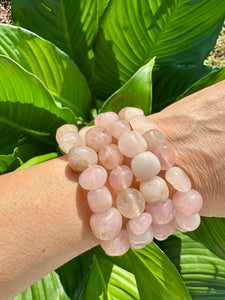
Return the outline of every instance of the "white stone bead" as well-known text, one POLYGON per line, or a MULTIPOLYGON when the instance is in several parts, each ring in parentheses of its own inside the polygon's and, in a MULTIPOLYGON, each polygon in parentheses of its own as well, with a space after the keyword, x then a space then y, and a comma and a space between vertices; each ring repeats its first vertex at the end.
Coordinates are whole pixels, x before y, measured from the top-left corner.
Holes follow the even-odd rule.
POLYGON ((165 179, 175 188, 175 189, 181 192, 186 192, 190 190, 191 188, 191 182, 189 178, 186 174, 181 168, 177 167, 173 167, 166 171, 165 179))

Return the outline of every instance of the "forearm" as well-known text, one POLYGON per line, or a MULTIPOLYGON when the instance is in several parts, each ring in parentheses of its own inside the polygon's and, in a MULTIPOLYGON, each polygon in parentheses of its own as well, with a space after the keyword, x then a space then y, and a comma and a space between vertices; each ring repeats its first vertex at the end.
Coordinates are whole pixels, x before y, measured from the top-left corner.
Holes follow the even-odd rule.
POLYGON ((1 230, 0 249, 0 298, 5 300, 10 299, 18 294, 44 276, 50 272, 74 257, 82 253, 96 245, 97 241, 91 232, 89 225, 90 211, 85 200, 85 195, 78 186, 76 174, 67 167, 67 161, 63 158, 58 158, 42 164, 23 170, 7 174, 0 177, 1 202, 0 209, 0 226, 1 230))

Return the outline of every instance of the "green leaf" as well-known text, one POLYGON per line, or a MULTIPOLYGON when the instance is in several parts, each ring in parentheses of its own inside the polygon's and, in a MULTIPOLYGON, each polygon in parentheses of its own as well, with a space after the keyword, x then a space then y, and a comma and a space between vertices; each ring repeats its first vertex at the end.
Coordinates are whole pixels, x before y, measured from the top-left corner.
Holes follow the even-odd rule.
POLYGON ((13 152, 14 148, 26 144, 37 144, 42 153, 49 152, 56 149, 55 135, 56 129, 64 123, 73 123, 76 121, 72 112, 67 108, 60 108, 55 104, 54 99, 39 79, 24 69, 11 59, 0 55, 0 130, 1 134, 0 147, 0 154, 10 154, 13 152))
POLYGON ((225 230, 225 218, 215 218, 201 217, 201 223, 198 229, 193 232, 189 232, 188 235, 189 236, 193 239, 200 242, 201 243, 207 248, 220 257, 224 259, 225 259, 225 251, 224 253, 225 245, 225 238, 224 234, 225 230))
POLYGON ((64 291, 58 275, 54 272, 52 272, 33 285, 22 293, 13 299, 16 300, 39 300, 37 299, 44 300, 51 300, 55 299, 60 300, 68 300, 70 299, 66 294, 64 291))
POLYGON ((127 300, 140 299, 139 297, 135 279, 134 275, 130 272, 111 262, 107 257, 103 255, 97 249, 93 258, 93 263, 86 283, 78 300, 98 300, 100 299, 109 300, 107 299, 114 300, 122 299, 127 300))
POLYGON ((209 300, 225 299, 225 261, 214 254, 201 243, 193 240, 188 236, 178 232, 176 232, 175 236, 172 236, 165 241, 159 243, 160 247, 165 251, 168 256, 178 269, 188 289, 193 300, 209 300))
POLYGON ((58 155, 57 153, 53 152, 54 153, 49 153, 34 157, 27 161, 18 168, 16 169, 19 170, 24 169, 38 164, 52 159, 57 157, 58 155))
POLYGON ((8 155, 0 155, 0 175, 12 170, 13 169, 19 165, 19 161, 17 159, 14 154, 10 154, 8 155))
POLYGON ((97 96, 102 99, 106 99, 109 95, 120 87, 143 65, 153 57, 157 57, 156 63, 161 66, 173 64, 187 65, 188 64, 198 65, 202 63, 214 45, 223 23, 225 15, 225 7, 223 1, 219 0, 175 0, 165 1, 161 0, 157 1, 147 0, 124 0, 118 1, 112 0, 106 10, 100 21, 98 35, 94 43, 95 67, 93 74, 94 86, 97 96))
POLYGON ((191 85, 206 75, 211 73, 213 69, 212 67, 201 65, 171 65, 154 70, 152 75, 153 79, 153 90, 152 111, 153 113, 157 112, 161 110, 170 104, 176 101, 191 85))
POLYGON ((89 74, 92 65, 91 60, 93 56, 92 49, 91 51, 93 40, 97 32, 98 26, 97 4, 97 0, 81 0, 77 1, 67 0, 58 0, 60 1, 50 0, 35 1, 25 0, 12 0, 12 16, 14 24, 24 27, 34 32, 53 43, 64 51, 77 63, 84 74, 89 74))
POLYGON ((38 77, 52 94, 63 106, 72 108, 75 113, 79 116, 88 116, 91 103, 91 97, 88 85, 85 78, 76 65, 67 55, 51 43, 24 29, 2 24, 0 24, 0 54, 10 57, 24 68, 38 77))
POLYGON ((225 80, 225 67, 221 67, 221 68, 215 70, 202 78, 196 82, 188 89, 183 93, 182 97, 184 97, 194 93, 202 89, 217 83, 223 80, 225 80))
POLYGON ((147 116, 151 113, 152 101, 152 69, 154 65, 154 57, 150 62, 139 69, 121 88, 117 91, 106 101, 101 109, 101 112, 108 111, 113 111, 118 112, 124 107, 129 106, 133 106, 141 108, 147 116))

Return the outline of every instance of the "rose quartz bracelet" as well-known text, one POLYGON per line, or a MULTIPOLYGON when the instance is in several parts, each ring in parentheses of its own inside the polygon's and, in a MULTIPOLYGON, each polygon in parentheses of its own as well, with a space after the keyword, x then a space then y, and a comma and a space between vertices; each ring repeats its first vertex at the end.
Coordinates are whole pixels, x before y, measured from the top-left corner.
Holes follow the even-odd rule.
POLYGON ((57 130, 56 139, 61 149, 68 154, 68 163, 75 172, 80 172, 79 183, 82 188, 88 191, 87 200, 90 208, 93 213, 90 219, 90 225, 93 233, 99 240, 102 247, 107 254, 112 256, 121 255, 127 252, 129 247, 140 249, 151 243, 153 239, 164 240, 178 230, 183 232, 195 230, 200 225, 200 217, 198 213, 203 203, 202 198, 199 192, 191 188, 191 182, 186 173, 180 168, 175 165, 175 154, 172 148, 165 143, 165 138, 161 132, 154 128, 152 121, 146 117, 141 109, 132 107, 125 107, 117 114, 113 112, 100 113, 95 119, 94 126, 83 127, 79 132, 76 126, 67 124, 62 126, 57 130), (172 195, 168 190, 173 190, 172 195))

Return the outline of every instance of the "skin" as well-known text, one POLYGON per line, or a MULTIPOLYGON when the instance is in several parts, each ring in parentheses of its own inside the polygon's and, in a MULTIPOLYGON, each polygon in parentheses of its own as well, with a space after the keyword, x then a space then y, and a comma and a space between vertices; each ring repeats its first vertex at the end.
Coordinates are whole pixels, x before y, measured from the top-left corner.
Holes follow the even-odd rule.
MULTIPOLYGON (((11 299, 40 279, 66 262, 98 244, 90 229, 89 220, 91 214, 86 201, 86 192, 82 191, 77 183, 78 175, 67 166, 67 157, 61 157, 30 168, 0 176, 0 226, 1 230, 0 235, 0 299, 5 300, 11 299)), ((225 217, 225 211, 225 133, 225 81, 224 81, 185 98, 150 117, 154 122, 155 126, 165 134, 167 141, 174 149, 176 153, 176 165, 182 167, 190 177, 193 187, 203 195, 204 203, 201 214, 205 216, 225 217)))

